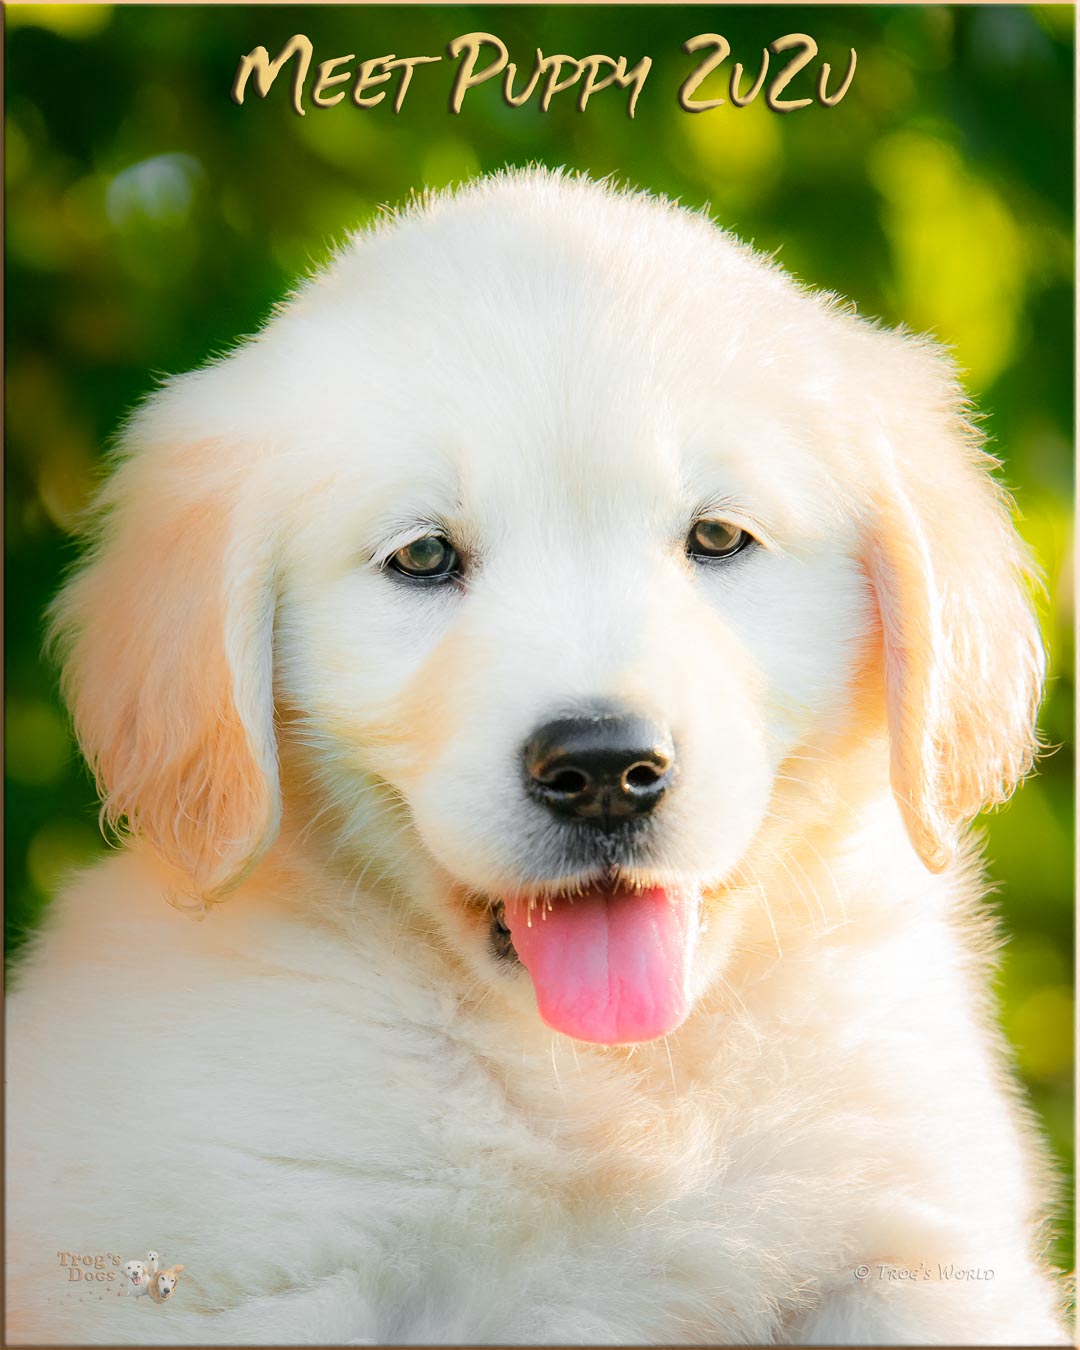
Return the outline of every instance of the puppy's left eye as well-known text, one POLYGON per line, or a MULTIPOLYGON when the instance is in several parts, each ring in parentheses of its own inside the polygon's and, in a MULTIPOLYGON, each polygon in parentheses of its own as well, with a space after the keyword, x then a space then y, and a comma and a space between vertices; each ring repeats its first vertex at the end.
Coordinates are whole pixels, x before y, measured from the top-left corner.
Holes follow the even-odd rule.
POLYGON ((752 536, 737 526, 719 520, 701 519, 692 526, 686 541, 686 550, 689 557, 708 559, 727 558, 739 553, 754 541, 752 536))
POLYGON ((407 577, 428 580, 446 580, 461 574, 461 562, 458 553, 444 537, 431 535, 423 537, 397 550, 390 558, 387 565, 394 571, 407 577))

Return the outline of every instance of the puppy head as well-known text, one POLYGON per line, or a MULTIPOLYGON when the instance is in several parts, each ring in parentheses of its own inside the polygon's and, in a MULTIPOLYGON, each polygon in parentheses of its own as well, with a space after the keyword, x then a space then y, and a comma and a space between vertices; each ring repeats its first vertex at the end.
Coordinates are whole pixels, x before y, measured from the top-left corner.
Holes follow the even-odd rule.
POLYGON ((853 708, 879 707, 853 734, 890 752, 893 787, 913 843, 930 866, 942 866, 965 818, 1006 791, 1030 761, 1042 652, 1022 583, 1024 558, 940 356, 837 311, 699 217, 655 201, 541 173, 492 180, 424 205, 350 244, 258 337, 225 361, 166 387, 131 424, 89 562, 60 599, 55 616, 73 714, 113 819, 126 818, 209 899, 225 893, 267 850, 280 823, 279 758, 289 848, 328 833, 318 850, 378 889, 380 877, 485 980, 522 983, 521 957, 548 1022, 585 1040, 641 1040, 676 1026, 717 967, 731 928, 725 901, 807 745, 827 756, 852 737, 853 708))
POLYGON ((132 1285, 137 1287, 141 1286, 146 1282, 147 1272, 146 1266, 142 1262, 132 1260, 125 1263, 122 1268, 124 1275, 128 1278, 132 1285))
POLYGON ((183 1264, 179 1264, 159 1273, 152 1278, 151 1291, 157 1301, 164 1302, 172 1296, 177 1286, 180 1274, 184 1268, 183 1264))

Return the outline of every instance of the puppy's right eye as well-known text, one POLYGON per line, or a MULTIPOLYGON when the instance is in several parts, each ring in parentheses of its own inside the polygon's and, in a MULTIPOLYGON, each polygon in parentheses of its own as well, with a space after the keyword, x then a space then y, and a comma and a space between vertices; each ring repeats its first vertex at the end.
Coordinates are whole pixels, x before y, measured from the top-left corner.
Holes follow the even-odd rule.
POLYGON ((387 567, 406 577, 434 581, 445 581, 460 575, 461 563, 459 556, 447 539, 433 535, 423 537, 397 550, 388 560, 387 567))
POLYGON ((704 518, 695 522, 687 537, 686 548, 688 556, 700 560, 727 559, 742 551, 754 542, 753 537, 746 531, 735 525, 719 520, 704 518))

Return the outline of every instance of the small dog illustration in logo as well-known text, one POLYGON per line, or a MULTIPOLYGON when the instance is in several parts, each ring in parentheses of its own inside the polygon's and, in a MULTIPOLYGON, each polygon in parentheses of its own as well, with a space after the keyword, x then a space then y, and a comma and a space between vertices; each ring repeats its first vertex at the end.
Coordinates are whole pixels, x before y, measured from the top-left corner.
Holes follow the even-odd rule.
POLYGON ((150 1277, 149 1284, 149 1295, 155 1303, 163 1303, 169 1300, 174 1293, 178 1284, 180 1273, 185 1269, 181 1263, 167 1269, 159 1271, 150 1277))
POLYGON ((149 1273, 146 1266, 142 1261, 130 1260, 123 1265, 122 1272, 128 1282, 128 1292, 137 1297, 147 1296, 149 1283, 149 1273))
POLYGON ((137 1297, 149 1296, 154 1303, 163 1303, 171 1299, 177 1286, 180 1274, 184 1269, 183 1264, 176 1264, 168 1268, 162 1268, 162 1261, 159 1252, 151 1250, 146 1253, 144 1260, 130 1260, 123 1265, 122 1274, 128 1283, 125 1291, 137 1297))

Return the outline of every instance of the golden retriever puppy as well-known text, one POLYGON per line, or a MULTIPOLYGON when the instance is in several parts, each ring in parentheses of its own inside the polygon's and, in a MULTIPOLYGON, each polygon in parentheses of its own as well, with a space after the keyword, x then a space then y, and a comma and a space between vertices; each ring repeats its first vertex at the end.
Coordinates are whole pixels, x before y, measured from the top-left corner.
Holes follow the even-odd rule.
POLYGON ((136 1260, 130 1260, 121 1267, 122 1276, 128 1283, 124 1291, 136 1297, 145 1297, 149 1292, 149 1288, 152 1275, 144 1263, 136 1260))
POLYGON ((180 1275, 185 1268, 183 1264, 178 1264, 169 1268, 156 1272, 150 1277, 148 1293, 153 1301, 160 1304, 166 1302, 173 1296, 179 1281, 180 1275))
POLYGON ((162 387, 130 421, 84 565, 61 594, 53 619, 73 720, 125 849, 71 882, 21 969, 8 1019, 9 1337, 24 1340, 328 1343, 1041 1343, 1063 1340, 1058 1291, 1042 1260, 1046 1168, 993 1024, 979 863, 964 828, 984 805, 1002 800, 1031 765, 1044 656, 1024 584, 1028 564, 944 356, 805 289, 702 217, 652 198, 543 172, 500 175, 425 201, 353 240, 232 355, 162 387), (148 1324, 121 1301, 90 1304, 55 1278, 53 1252, 141 1243, 151 1231, 183 1255, 194 1282, 168 1317, 148 1324), (116 1062, 100 1055, 118 1025, 137 1029, 145 1049, 116 1062))

